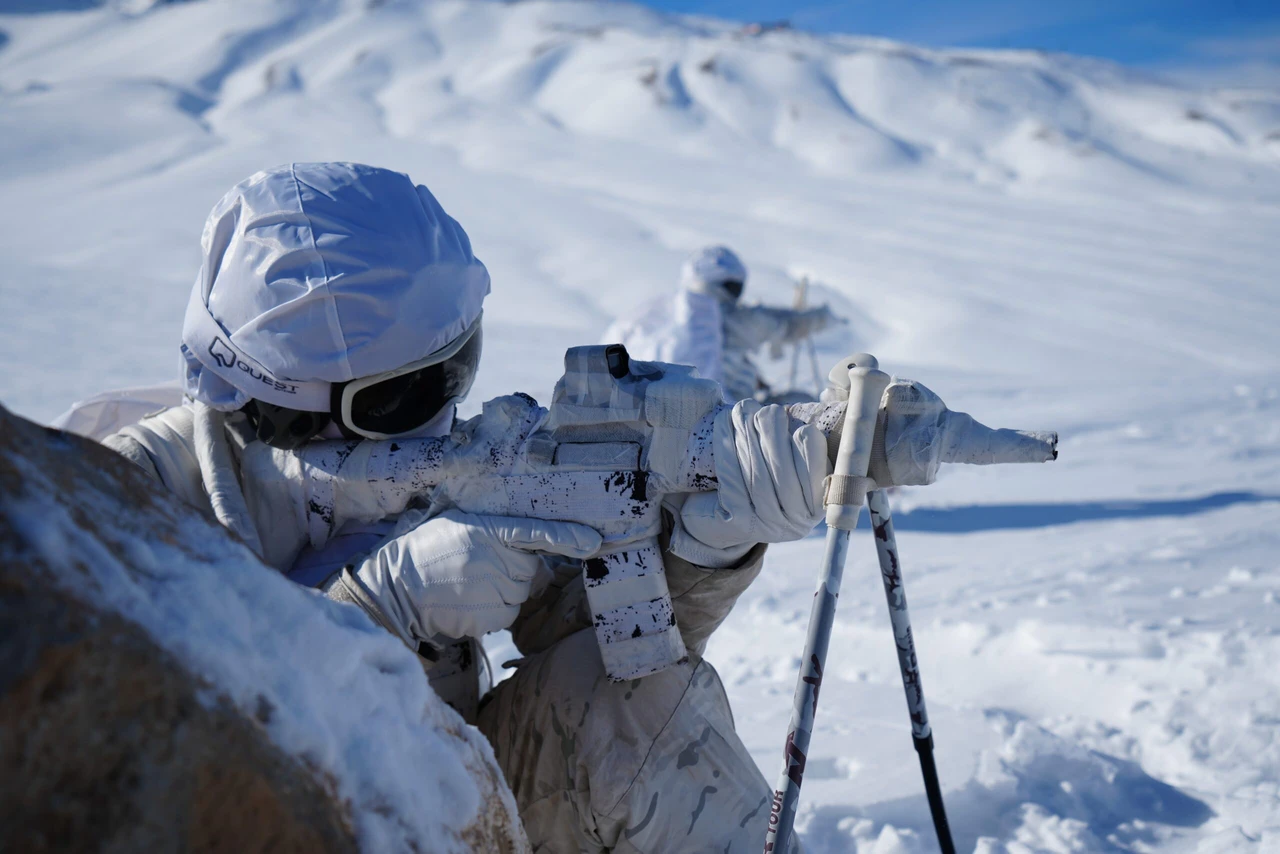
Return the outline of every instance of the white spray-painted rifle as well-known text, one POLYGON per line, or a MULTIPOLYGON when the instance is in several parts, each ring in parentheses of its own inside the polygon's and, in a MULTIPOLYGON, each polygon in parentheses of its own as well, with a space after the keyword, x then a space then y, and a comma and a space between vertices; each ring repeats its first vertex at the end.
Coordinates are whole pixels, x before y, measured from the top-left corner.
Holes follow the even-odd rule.
MULTIPOLYGON (((580 522, 600 531, 605 545, 584 565, 584 584, 606 670, 614 681, 634 680, 686 659, 664 573, 659 539, 663 497, 674 493, 711 491, 717 487, 712 439, 714 419, 723 408, 719 386, 682 366, 632 361, 621 344, 571 348, 565 355, 565 375, 557 382, 549 410, 522 394, 485 402, 482 414, 458 426, 449 437, 405 440, 312 442, 293 452, 254 443, 246 450, 245 470, 273 469, 305 484, 307 495, 303 510, 312 545, 321 545, 348 521, 371 521, 401 513, 413 502, 425 500, 475 513, 580 522)), ((1056 435, 988 429, 962 413, 951 413, 941 460, 966 463, 1039 462, 1056 456, 1056 435)), ((828 435, 833 460, 846 419, 844 403, 790 405, 795 426, 812 422, 828 435)))

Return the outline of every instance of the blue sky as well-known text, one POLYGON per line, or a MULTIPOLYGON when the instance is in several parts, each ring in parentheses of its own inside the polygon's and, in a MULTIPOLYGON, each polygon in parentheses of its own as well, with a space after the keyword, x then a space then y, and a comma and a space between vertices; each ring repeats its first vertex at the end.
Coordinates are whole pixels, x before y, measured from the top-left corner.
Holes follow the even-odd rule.
POLYGON ((849 32, 887 37, 932 46, 960 46, 1034 48, 1105 57, 1136 65, 1173 71, 1196 70, 1227 76, 1263 75, 1269 80, 1280 81, 1280 0, 1021 0, 808 0, 641 0, 658 9, 750 21, 786 19, 799 28, 825 32, 849 32))

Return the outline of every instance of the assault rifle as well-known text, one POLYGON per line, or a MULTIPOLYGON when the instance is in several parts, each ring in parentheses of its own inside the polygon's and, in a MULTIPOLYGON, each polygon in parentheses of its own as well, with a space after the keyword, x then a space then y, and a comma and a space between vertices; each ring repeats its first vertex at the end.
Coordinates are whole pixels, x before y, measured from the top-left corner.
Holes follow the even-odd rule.
MULTIPOLYGON (((621 344, 569 348, 548 410, 523 394, 485 402, 482 414, 458 426, 449 437, 405 440, 312 442, 293 452, 251 444, 244 467, 302 468, 309 493, 305 511, 312 545, 321 545, 347 521, 372 521, 402 512, 412 501, 426 499, 469 512, 579 522, 599 530, 604 540, 601 552, 584 562, 584 585, 606 670, 613 681, 636 680, 687 658, 666 583, 658 540, 664 495, 714 490, 717 486, 712 440, 714 418, 724 408, 718 384, 696 377, 689 367, 631 360, 621 344), (342 488, 344 483, 362 485, 360 490, 342 488)), ((1056 434, 990 430, 962 413, 949 413, 940 436, 943 461, 979 464, 1044 461, 1056 457, 1056 434)), ((791 404, 787 409, 795 425, 811 422, 827 433, 833 461, 847 422, 845 402, 791 404)), ((842 362, 832 373, 835 387, 849 385, 842 362)))

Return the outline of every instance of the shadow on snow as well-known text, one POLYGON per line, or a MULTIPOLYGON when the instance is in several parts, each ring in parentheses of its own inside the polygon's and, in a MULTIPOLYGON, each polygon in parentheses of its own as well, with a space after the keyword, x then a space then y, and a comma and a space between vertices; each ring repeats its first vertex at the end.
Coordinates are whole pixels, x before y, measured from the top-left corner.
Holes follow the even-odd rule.
MULTIPOLYGON (((1142 850, 1161 841, 1160 828, 1196 829, 1215 815, 1206 803, 1146 773, 1137 763, 1076 745, 1028 723, 1022 723, 1006 744, 1011 750, 990 756, 985 782, 975 778, 945 794, 948 817, 957 851, 973 851, 981 836, 1011 841, 1023 827, 1037 828, 1066 850, 1109 852, 1142 850)), ((885 825, 915 833, 924 843, 923 849, 933 851, 935 836, 924 791, 917 795, 858 807, 829 805, 817 808, 803 833, 808 847, 816 852, 849 850, 851 828, 861 820, 872 822, 860 832, 877 836, 885 825)), ((915 762, 909 743, 902 754, 904 762, 915 762)))
POLYGON ((1089 502, 997 505, 977 505, 949 508, 919 508, 914 510, 893 512, 895 530, 943 533, 965 533, 1007 529, 1029 529, 1081 522, 1188 516, 1237 505, 1280 501, 1280 496, 1250 492, 1221 492, 1199 498, 1139 501, 1099 501, 1089 502))

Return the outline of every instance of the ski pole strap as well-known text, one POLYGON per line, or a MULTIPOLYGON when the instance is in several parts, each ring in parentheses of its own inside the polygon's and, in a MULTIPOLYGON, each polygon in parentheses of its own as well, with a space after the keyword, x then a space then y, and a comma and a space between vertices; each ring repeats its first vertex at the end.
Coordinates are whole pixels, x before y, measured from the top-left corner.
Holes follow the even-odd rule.
POLYGON ((867 493, 876 488, 876 482, 868 477, 833 474, 824 479, 824 506, 837 505, 849 507, 861 507, 865 500, 867 493))

